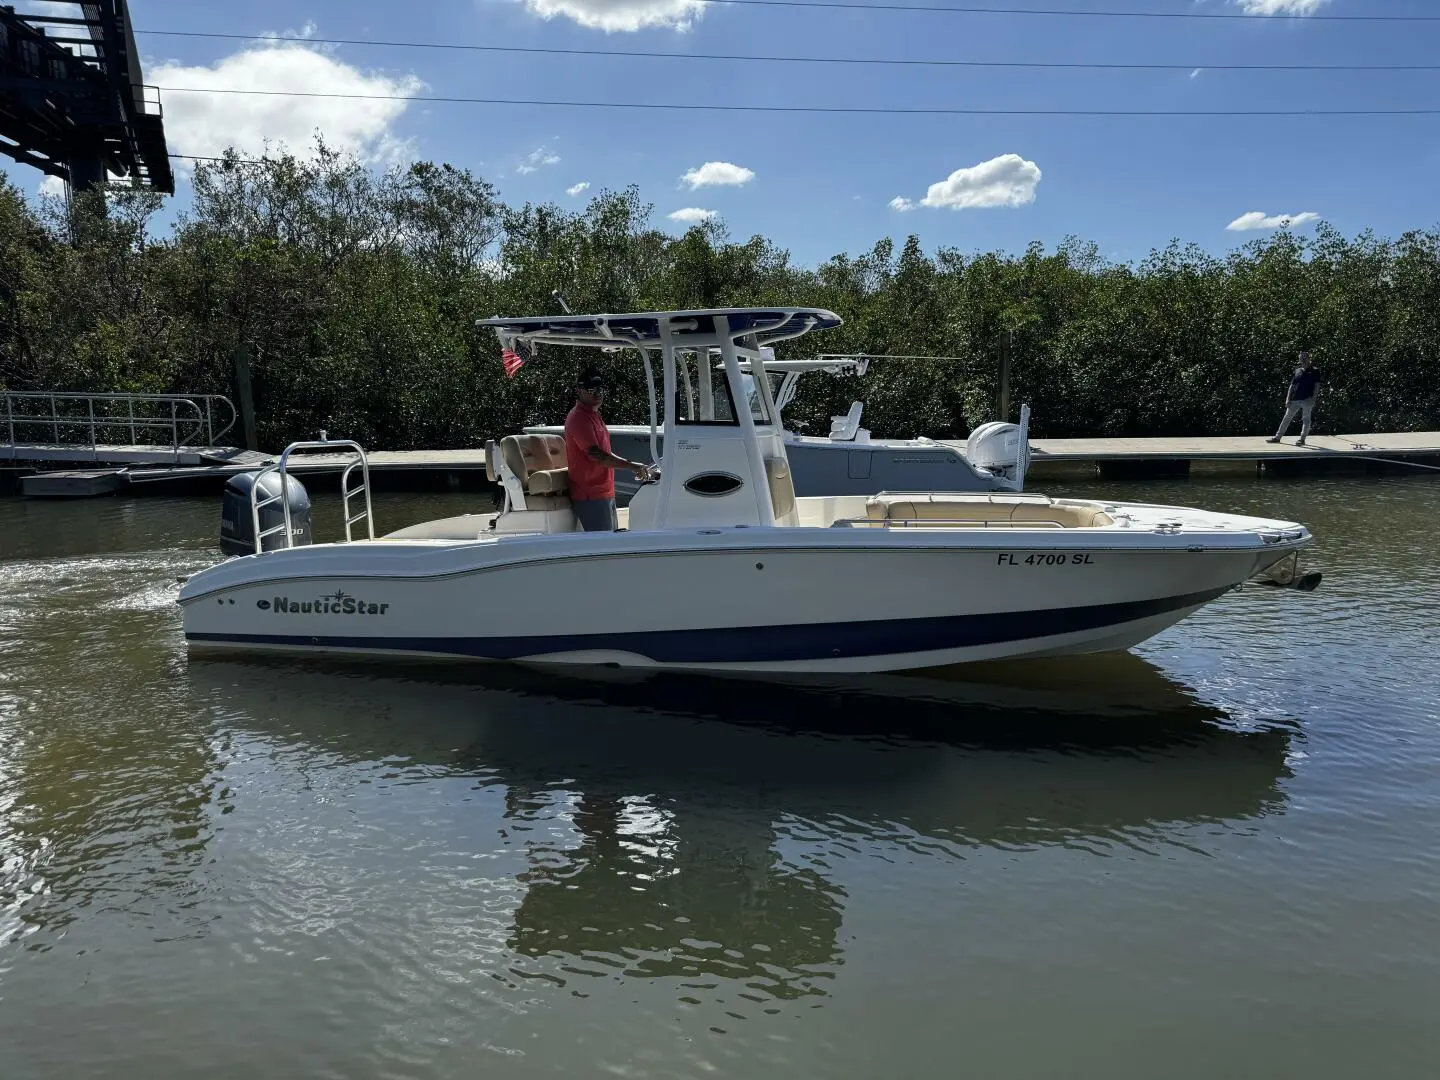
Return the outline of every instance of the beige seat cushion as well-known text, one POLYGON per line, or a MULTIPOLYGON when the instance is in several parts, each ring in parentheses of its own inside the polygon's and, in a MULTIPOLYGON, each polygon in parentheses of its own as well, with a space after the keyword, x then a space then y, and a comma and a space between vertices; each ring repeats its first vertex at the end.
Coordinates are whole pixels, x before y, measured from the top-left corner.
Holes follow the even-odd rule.
POLYGON ((1039 504, 1017 505, 1010 515, 1010 520, 1017 523, 1032 522, 1060 521, 1064 526, 1072 528, 1106 526, 1115 523, 1109 515, 1095 508, 1054 503, 1049 506, 1039 504))
POLYGON ((955 496, 939 495, 878 495, 866 501, 867 516, 870 520, 883 521, 908 520, 973 522, 977 524, 1010 523, 1058 524, 1068 528, 1105 526, 1113 524, 1113 518, 1094 507, 1070 505, 1059 501, 1000 495, 955 496))
POLYGON ((773 458, 766 458, 765 465, 774 514, 777 519, 785 517, 795 508, 795 492, 788 465, 784 460, 773 458))
POLYGON ((568 491, 568 474, 564 436, 549 434, 529 434, 516 436, 508 436, 501 440, 500 449, 507 466, 521 479, 523 488, 527 494, 542 495, 562 495, 568 491))
POLYGON ((559 468, 538 471, 531 474, 526 482, 526 492, 538 495, 551 494, 562 494, 568 492, 568 468, 559 468))

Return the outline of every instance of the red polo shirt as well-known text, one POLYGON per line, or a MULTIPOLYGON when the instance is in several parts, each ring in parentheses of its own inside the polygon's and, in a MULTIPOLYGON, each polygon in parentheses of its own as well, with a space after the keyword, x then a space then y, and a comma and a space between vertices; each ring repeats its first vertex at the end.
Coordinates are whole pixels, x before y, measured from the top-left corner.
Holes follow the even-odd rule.
POLYGON ((595 445, 607 453, 611 452, 610 436, 598 409, 577 402, 567 416, 564 426, 564 435, 571 500, 586 500, 615 498, 614 471, 607 465, 595 462, 589 457, 588 450, 595 445))

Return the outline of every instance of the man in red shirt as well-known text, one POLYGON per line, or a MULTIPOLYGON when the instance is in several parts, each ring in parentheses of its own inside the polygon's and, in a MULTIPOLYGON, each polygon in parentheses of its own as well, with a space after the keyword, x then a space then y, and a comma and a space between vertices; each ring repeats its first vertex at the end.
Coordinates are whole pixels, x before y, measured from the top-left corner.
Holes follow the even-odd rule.
POLYGON ((614 531, 618 528, 613 471, 620 468, 631 469, 641 481, 649 474, 646 466, 612 454, 609 434, 599 410, 604 391, 603 379, 595 369, 588 369, 581 374, 576 387, 577 402, 565 419, 564 434, 571 502, 582 529, 586 531, 614 531))

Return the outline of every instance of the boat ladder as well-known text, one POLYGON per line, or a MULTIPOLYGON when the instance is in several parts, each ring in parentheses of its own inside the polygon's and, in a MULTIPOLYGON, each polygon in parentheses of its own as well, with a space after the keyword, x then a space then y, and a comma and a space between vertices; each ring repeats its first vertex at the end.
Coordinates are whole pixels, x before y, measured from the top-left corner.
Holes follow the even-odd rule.
POLYGON ((292 547, 294 531, 288 494, 288 466, 291 453, 321 451, 329 453, 348 452, 354 457, 346 466, 341 476, 342 511, 346 543, 353 540, 352 527, 361 520, 365 520, 368 540, 375 540, 368 459, 359 443, 351 440, 330 440, 326 431, 321 429, 318 440, 293 442, 286 447, 276 463, 259 471, 250 490, 251 511, 256 554, 262 553, 264 537, 283 532, 284 548, 292 547), (263 531, 260 526, 260 511, 278 501, 281 505, 284 521, 263 531), (261 499, 260 481, 271 472, 278 473, 280 480, 280 493, 261 499), (364 507, 351 514, 351 500, 364 494, 364 507), (360 469, 360 483, 352 487, 351 476, 360 469))

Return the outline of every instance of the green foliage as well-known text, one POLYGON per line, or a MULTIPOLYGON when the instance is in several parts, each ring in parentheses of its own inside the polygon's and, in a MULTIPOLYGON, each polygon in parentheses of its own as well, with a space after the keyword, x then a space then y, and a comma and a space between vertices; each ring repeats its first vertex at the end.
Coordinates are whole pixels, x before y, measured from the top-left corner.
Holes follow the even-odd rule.
POLYGON ((262 445, 274 448, 323 428, 381 449, 475 445, 530 423, 556 423, 569 406, 574 372, 585 361, 606 368, 614 387, 606 416, 633 422, 647 417, 644 372, 631 358, 547 349, 512 380, 504 377, 495 336, 475 329, 477 317, 558 312, 557 291, 576 312, 773 304, 819 305, 845 318, 840 330, 780 347, 782 357, 834 351, 926 355, 945 359, 874 363, 863 380, 808 376, 786 417, 801 430, 821 430, 857 396, 866 400, 866 424, 879 435, 956 437, 996 415, 999 340, 1013 341, 1011 403, 1030 402, 1037 435, 1254 434, 1271 430, 1297 350, 1309 347, 1327 376, 1323 421, 1331 430, 1388 430, 1436 426, 1440 392, 1430 370, 1440 341, 1440 233, 1416 231, 1391 241, 1364 234, 1351 240, 1322 225, 1308 240, 1283 232, 1219 258, 1175 242, 1135 266, 1106 263, 1094 245, 1070 238, 1053 252, 1032 244, 1023 254, 924 252, 915 237, 804 269, 760 235, 736 243, 712 220, 675 237, 654 227, 637 190, 601 191, 578 213, 550 205, 505 206, 487 182, 452 166, 423 163, 376 172, 320 143, 309 160, 281 154, 247 162, 234 154, 197 168, 193 206, 164 238, 148 233, 157 197, 123 189, 34 208, 0 179, 0 386, 15 389, 232 393, 236 350, 251 357, 262 445))

